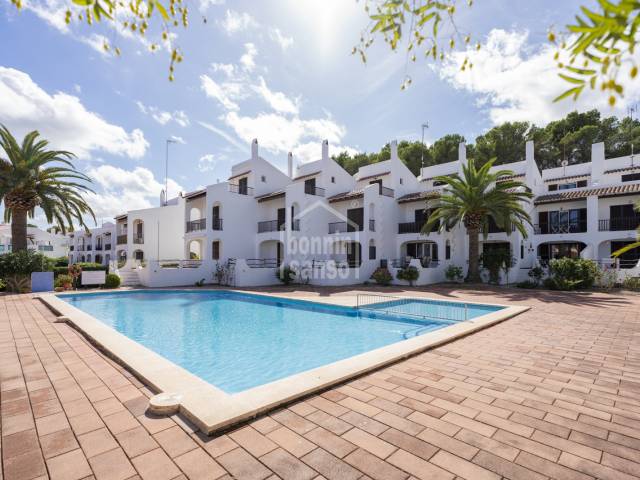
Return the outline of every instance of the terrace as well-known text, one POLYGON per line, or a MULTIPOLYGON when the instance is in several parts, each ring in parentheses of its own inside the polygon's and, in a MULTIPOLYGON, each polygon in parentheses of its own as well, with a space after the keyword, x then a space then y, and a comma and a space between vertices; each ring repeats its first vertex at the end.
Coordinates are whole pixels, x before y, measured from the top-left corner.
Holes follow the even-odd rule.
MULTIPOLYGON (((288 478, 416 478, 635 478, 640 466, 640 434, 636 428, 640 369, 636 361, 640 328, 639 298, 630 294, 525 292, 519 290, 480 288, 459 290, 432 286, 429 291, 411 290, 411 295, 470 301, 531 305, 531 310, 500 324, 365 375, 235 427, 216 437, 202 436, 182 414, 160 417, 144 413, 151 390, 120 365, 107 358, 66 323, 54 323, 56 317, 31 295, 0 296, 0 340, 3 356, 0 368, 2 398, 2 459, 4 480, 44 477, 55 479, 108 478, 169 478, 266 478, 272 475, 288 478)), ((357 290, 334 289, 314 291, 277 289, 270 290, 284 296, 350 305, 357 290)))

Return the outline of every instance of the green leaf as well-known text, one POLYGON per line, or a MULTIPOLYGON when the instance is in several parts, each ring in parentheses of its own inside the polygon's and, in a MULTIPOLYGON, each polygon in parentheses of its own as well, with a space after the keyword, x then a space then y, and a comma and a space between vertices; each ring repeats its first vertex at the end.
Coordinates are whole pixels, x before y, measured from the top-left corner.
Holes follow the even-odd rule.
POLYGON ((154 2, 153 2, 158 10, 165 21, 168 21, 170 17, 169 16, 163 4, 158 0, 154 0, 154 2))
POLYGON ((568 90, 563 93, 557 97, 553 100, 554 103, 558 102, 568 97, 573 95, 575 101, 580 94, 584 88, 584 85, 583 85, 568 90))

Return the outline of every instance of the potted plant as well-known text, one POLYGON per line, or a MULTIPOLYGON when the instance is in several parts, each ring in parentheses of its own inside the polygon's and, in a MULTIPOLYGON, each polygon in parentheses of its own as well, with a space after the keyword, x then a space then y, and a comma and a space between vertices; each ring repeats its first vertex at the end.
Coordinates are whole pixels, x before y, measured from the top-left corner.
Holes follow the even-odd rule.
POLYGON ((404 280, 408 282, 410 287, 412 287, 414 283, 419 277, 419 273, 418 269, 414 266, 409 266, 399 270, 396 277, 400 280, 404 280))

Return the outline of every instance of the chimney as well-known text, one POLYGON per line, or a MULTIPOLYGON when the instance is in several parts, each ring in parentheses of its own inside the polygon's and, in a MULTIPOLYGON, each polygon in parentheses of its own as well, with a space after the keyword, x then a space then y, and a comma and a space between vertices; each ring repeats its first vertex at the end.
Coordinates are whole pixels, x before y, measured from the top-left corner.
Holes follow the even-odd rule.
POLYGON ((462 163, 466 164, 467 160, 466 149, 466 145, 463 141, 459 143, 458 152, 458 160, 462 163))
POLYGON ((322 160, 328 160, 329 158, 329 149, 328 140, 324 139, 322 143, 322 160))
POLYGON ((258 141, 257 139, 253 139, 251 145, 251 159, 253 160, 257 160, 258 158, 258 141))
POLYGON ((395 160, 399 158, 398 155, 398 149, 397 140, 394 140, 390 142, 390 159, 395 160))
POLYGON ((288 161, 287 165, 288 167, 288 176, 291 178, 293 178, 293 157, 292 152, 289 152, 287 157, 288 161))
POLYGON ((597 182, 601 181, 604 173, 605 168, 605 146, 603 142, 592 144, 591 155, 591 182, 597 182))

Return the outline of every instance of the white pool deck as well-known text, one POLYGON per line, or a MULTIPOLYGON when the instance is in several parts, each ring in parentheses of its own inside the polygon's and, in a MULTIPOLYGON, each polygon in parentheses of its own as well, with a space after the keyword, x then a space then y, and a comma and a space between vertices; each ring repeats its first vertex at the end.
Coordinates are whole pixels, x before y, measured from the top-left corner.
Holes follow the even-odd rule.
MULTIPOLYGON (((502 309, 473 319, 450 325, 434 331, 297 374, 234 394, 228 394, 154 352, 59 298, 63 294, 42 294, 37 296, 60 316, 60 320, 70 323, 106 353, 119 361, 148 385, 161 393, 170 394, 170 401, 204 433, 211 434, 295 400, 413 355, 449 342, 504 321, 528 310, 529 306, 514 306, 485 303, 481 304, 503 307, 502 309)), ((301 300, 355 307, 357 295, 347 295, 320 297, 310 294, 308 298, 295 297, 301 300)), ((286 298, 277 294, 243 290, 240 292, 286 298)), ((428 299, 421 295, 420 300, 428 299)))

